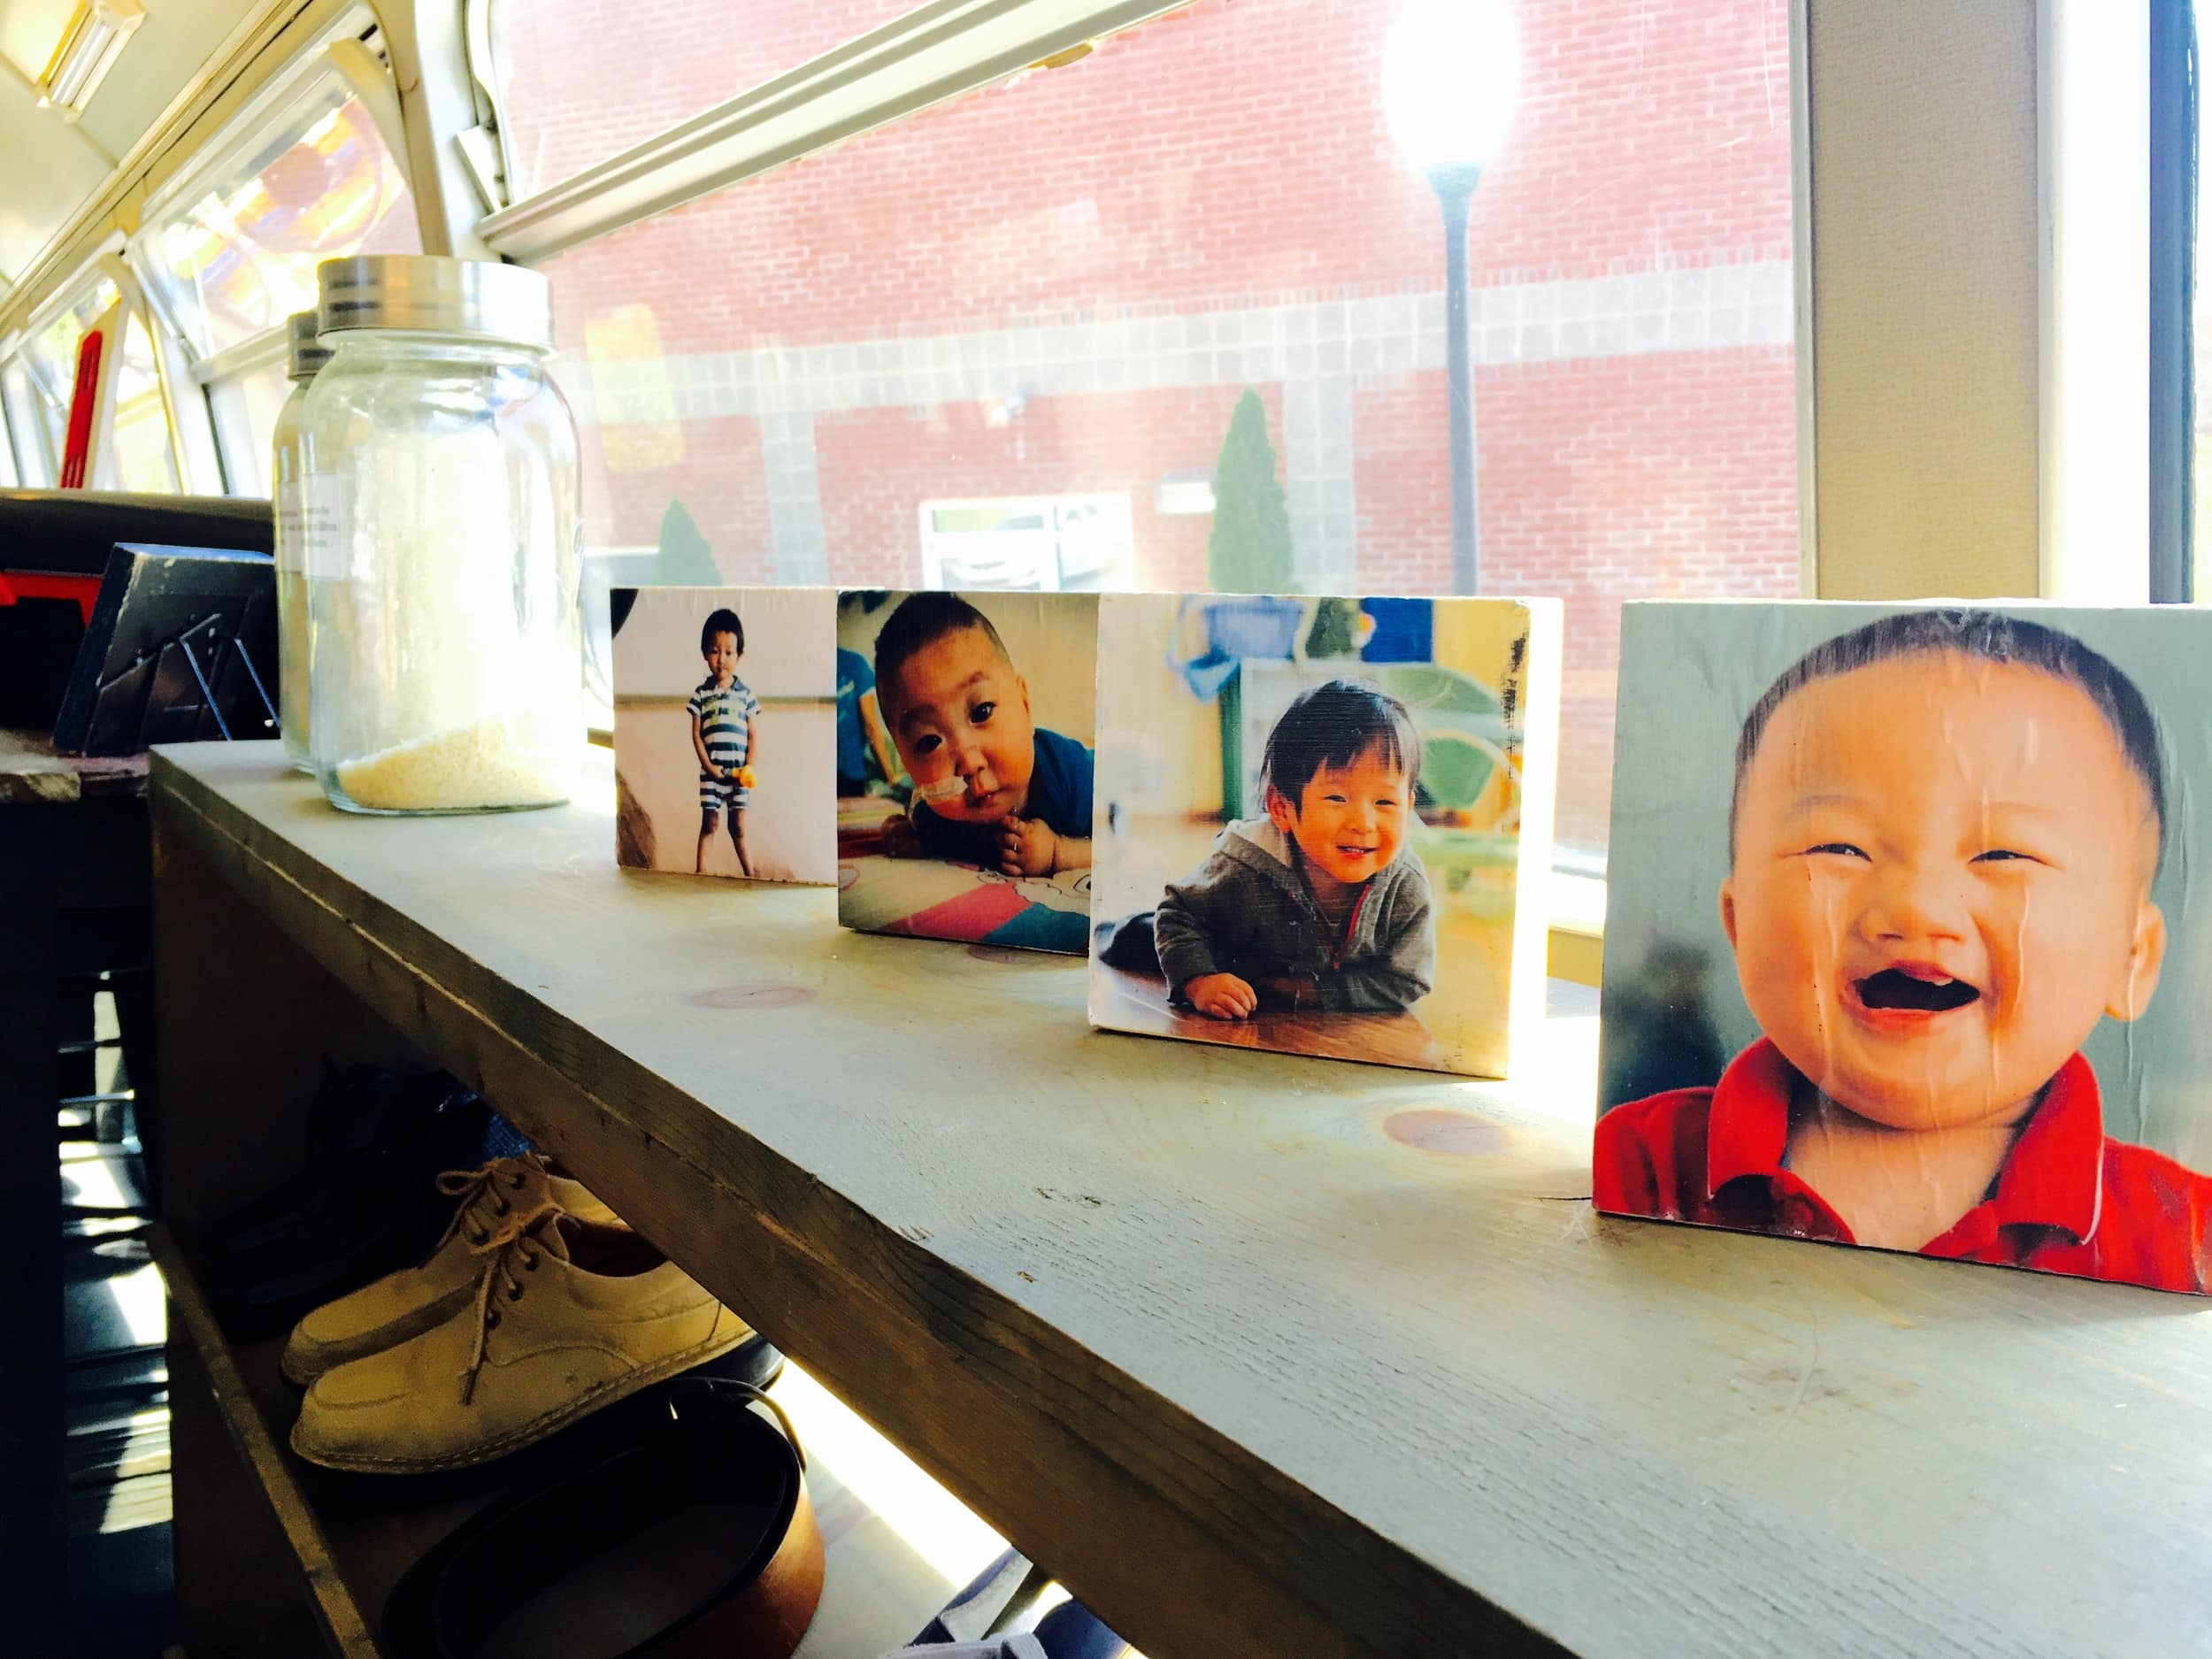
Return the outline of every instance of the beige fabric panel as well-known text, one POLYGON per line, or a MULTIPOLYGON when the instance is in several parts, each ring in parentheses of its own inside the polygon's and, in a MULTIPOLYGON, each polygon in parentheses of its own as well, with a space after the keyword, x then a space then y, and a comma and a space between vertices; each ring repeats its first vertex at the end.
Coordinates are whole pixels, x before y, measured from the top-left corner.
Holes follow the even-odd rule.
POLYGON ((1808 0, 1812 182, 1816 501, 1816 595, 1823 599, 2033 596, 2039 581, 2039 305, 2035 6, 2032 0, 1945 0, 1941 5, 1808 0))

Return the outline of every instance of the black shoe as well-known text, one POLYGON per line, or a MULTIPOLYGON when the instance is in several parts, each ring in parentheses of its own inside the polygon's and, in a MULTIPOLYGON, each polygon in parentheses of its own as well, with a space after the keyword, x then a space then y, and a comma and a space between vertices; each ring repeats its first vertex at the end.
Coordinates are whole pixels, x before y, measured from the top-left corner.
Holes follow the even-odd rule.
POLYGON ((440 1170, 476 1166, 489 1112, 482 1100, 442 1073, 402 1074, 367 1066, 340 1068, 326 1061, 326 1076, 307 1111, 306 1164, 298 1175, 210 1229, 203 1240, 204 1272, 211 1295, 229 1321, 250 1329, 273 1326, 420 1256, 434 1241, 446 1218, 434 1180, 440 1170))
POLYGON ((400 1659, 475 1659, 498 1640, 503 1649, 631 1659, 788 1659, 811 1622, 823 1587, 824 1543, 805 1489, 803 1456, 780 1407, 754 1387, 694 1375, 654 1386, 594 1416, 559 1464, 519 1482, 437 1545, 401 1578, 386 1606, 384 1640, 400 1659), (775 1420, 749 1408, 766 1405, 775 1420))

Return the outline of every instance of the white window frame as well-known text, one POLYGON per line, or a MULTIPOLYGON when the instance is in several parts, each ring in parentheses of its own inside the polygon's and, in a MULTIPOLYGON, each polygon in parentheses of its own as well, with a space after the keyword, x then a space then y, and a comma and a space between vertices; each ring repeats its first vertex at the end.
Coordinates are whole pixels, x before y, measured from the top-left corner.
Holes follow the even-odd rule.
MULTIPOLYGON (((125 252, 106 257, 103 265, 116 281, 127 307, 123 330, 134 314, 146 330, 154 357, 156 374, 168 439, 172 472, 180 493, 222 494, 222 476, 204 397, 181 395, 189 385, 180 343, 150 303, 150 294, 125 252)), ((119 371, 122 329, 119 330, 117 365, 119 371)), ((111 438, 112 409, 108 411, 111 438)))
POLYGON ((2150 597, 2151 209, 2149 0, 2039 0, 2036 17, 2039 248, 2039 588, 2041 596, 2079 604, 2144 604, 2150 597))
POLYGON ((22 487, 22 472, 15 450, 11 424, 7 411, 7 398, 0 394, 0 488, 14 488, 22 487))
POLYGON ((28 363, 22 360, 19 352, 12 351, 0 361, 0 406, 4 408, 19 478, 23 488, 52 488, 58 477, 58 459, 53 453, 43 418, 36 409, 23 410, 13 394, 8 371, 15 371, 30 397, 37 398, 28 363))
POLYGON ((270 465, 264 439, 252 429, 244 391, 245 381, 272 365, 288 365, 288 342, 281 330, 260 333, 210 361, 194 374, 207 407, 214 442, 221 457, 229 494, 263 495, 271 494, 270 465))
MULTIPOLYGON (((26 347, 65 311, 71 311, 97 283, 116 278, 115 256, 121 244, 120 234, 111 233, 27 319, 11 360, 20 363, 32 384, 32 396, 59 401, 62 427, 58 438, 37 410, 34 426, 44 452, 46 488, 58 488, 67 442, 67 426, 75 393, 73 361, 65 366, 61 385, 48 386, 26 347)), ((119 366, 122 323, 119 319, 112 348, 104 351, 99 373, 100 396, 96 402, 86 478, 87 488, 114 488, 106 476, 110 462, 113 399, 108 394, 119 366)), ((119 286, 127 318, 132 292, 119 286)), ((94 317, 95 325, 106 314, 104 311, 94 317)))

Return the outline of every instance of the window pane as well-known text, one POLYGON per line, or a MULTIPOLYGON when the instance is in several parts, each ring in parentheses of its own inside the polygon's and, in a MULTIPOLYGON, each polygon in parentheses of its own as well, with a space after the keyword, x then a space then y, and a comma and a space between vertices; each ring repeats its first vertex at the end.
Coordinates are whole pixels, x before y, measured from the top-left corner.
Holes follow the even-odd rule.
POLYGON ((22 483, 28 488, 47 488, 52 485, 54 472, 44 408, 28 369, 19 357, 0 367, 0 399, 4 399, 14 450, 22 483))
POLYGON ((165 209, 148 230, 149 272, 195 357, 204 359, 314 305, 316 267, 322 259, 356 253, 419 252, 419 237, 403 173, 386 147, 365 107, 334 74, 319 81, 270 128, 188 199, 165 209))
POLYGON ((231 494, 269 495, 273 432, 277 418, 292 388, 286 362, 280 361, 209 384, 208 391, 231 494))
POLYGON ((85 334, 120 296, 113 280, 102 275, 42 328, 26 342, 20 358, 32 380, 38 415, 46 429, 50 451, 58 464, 65 452, 67 417, 74 388, 78 351, 85 334))
POLYGON ((12 488, 19 486, 22 481, 14 455, 11 432, 7 428, 4 415, 4 404, 0 403, 0 487, 12 488))
MULTIPOLYGON (((1125 585, 1173 590, 1208 586, 1212 472, 1245 389, 1258 396, 1288 511, 1295 582, 1306 591, 1443 593, 1454 583, 1441 212, 1430 184, 1395 146, 1380 92, 1384 43, 1406 0, 1199 0, 1062 69, 1033 73, 551 260, 565 379, 585 428, 588 534, 603 566, 680 580, 831 581, 898 588, 925 580, 939 511, 995 506, 1042 511, 1084 500, 1122 503, 1132 541, 1125 585)), ((1798 588, 1787 0, 1523 0, 1518 107, 1471 200, 1468 240, 1477 519, 1485 591, 1564 595, 1569 623, 1561 841, 1593 852, 1605 841, 1620 602, 1637 595, 1793 595, 1798 588)))
POLYGON ((913 10, 920 0, 720 0, 716 4, 659 4, 623 9, 618 65, 607 61, 609 13, 600 0, 495 0, 491 18, 503 126, 516 177, 511 188, 517 198, 546 188, 913 10))
POLYGON ((126 321, 114 398, 114 451, 118 488, 130 492, 175 493, 179 488, 172 445, 152 353, 152 342, 140 317, 134 312, 126 321))

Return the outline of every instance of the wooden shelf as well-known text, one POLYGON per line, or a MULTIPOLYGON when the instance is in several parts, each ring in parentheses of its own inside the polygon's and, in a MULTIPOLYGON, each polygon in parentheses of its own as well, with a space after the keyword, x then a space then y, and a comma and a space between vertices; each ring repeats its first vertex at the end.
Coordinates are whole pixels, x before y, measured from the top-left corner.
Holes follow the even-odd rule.
MULTIPOLYGON (((164 1228, 152 1235, 175 1317, 172 1343, 190 1350, 185 1370, 203 1380, 199 1396, 213 1404, 228 1440, 283 1533, 304 1591, 300 1617, 282 1617, 265 1650, 296 1656, 319 1642, 342 1659, 387 1659, 379 1638, 381 1609, 398 1578, 431 1547, 514 1484, 542 1471, 562 1455, 560 1437, 498 1463, 444 1476, 399 1478, 338 1475, 303 1463, 286 1446, 301 1394, 280 1372, 280 1334, 234 1342, 211 1310, 188 1258, 164 1228)), ((932 1484, 864 1425, 846 1417, 808 1379, 788 1368, 774 1389, 808 1448, 810 1493, 826 1540, 829 1566, 822 1605, 795 1659, 872 1659, 909 1640, 964 1581, 1003 1545, 944 1494, 926 1490, 932 1484), (908 1534, 935 1521, 933 1560, 918 1555, 908 1534), (886 1494, 872 1501, 863 1494, 872 1484, 886 1494), (941 1536, 949 1520, 956 1537, 941 1536)))
MULTIPOLYGON (((1585 1654, 2112 1654, 2212 1647, 2212 1596, 2196 1587, 2212 1533, 2212 1325, 2191 1300, 2024 1274, 1595 1217, 1587 1203, 1595 999, 1562 991, 1544 1050, 1508 1086, 1089 1032, 1079 964, 840 932, 827 890, 754 888, 617 871, 604 759, 588 801, 554 812, 398 822, 335 814, 265 746, 211 745, 158 752, 152 774, 166 1113, 215 1123, 247 1073, 204 1039, 188 1076, 170 1069, 167 1047, 239 1002, 319 1033, 340 1005, 477 1084, 632 1221, 1155 1658, 1567 1650, 1585 1654), (303 953, 275 976, 257 926, 303 953)), ((195 1174, 186 1208, 258 1178, 245 1137, 195 1174)))

